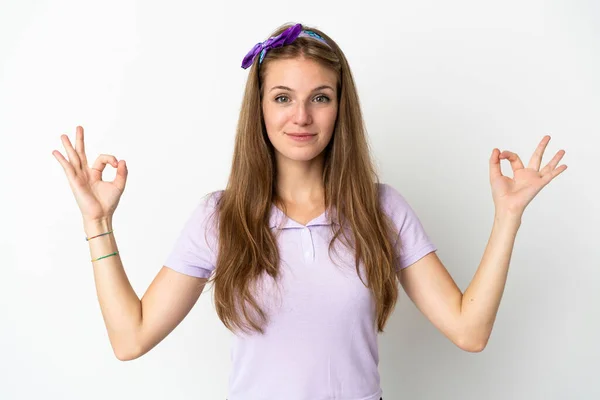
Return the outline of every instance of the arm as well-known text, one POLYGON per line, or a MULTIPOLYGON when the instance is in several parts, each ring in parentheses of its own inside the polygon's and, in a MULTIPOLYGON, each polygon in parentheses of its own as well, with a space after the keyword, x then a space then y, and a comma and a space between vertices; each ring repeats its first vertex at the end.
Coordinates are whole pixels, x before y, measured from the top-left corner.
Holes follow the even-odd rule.
POLYGON ((517 154, 509 151, 500 152, 497 148, 493 149, 490 159, 490 181, 495 208, 494 222, 491 234, 480 264, 472 281, 463 295, 458 288, 437 256, 429 254, 417 261, 414 266, 398 271, 398 277, 410 298, 435 326, 464 350, 476 352, 483 350, 489 339, 504 289, 513 248, 524 210, 542 188, 567 169, 566 165, 557 166, 566 151, 560 150, 544 168, 540 169, 543 155, 550 138, 547 134, 538 145, 526 169, 517 154), (501 159, 509 160, 515 177, 510 178, 503 175, 500 166, 501 159))
POLYGON ((520 217, 507 215, 496 215, 491 234, 480 264, 471 282, 465 291, 461 304, 461 316, 463 329, 468 341, 478 351, 483 350, 488 342, 499 307, 506 282, 511 257, 517 233, 521 223, 520 217))
POLYGON ((434 252, 430 253, 410 266, 399 271, 397 275, 405 291, 418 308, 441 332, 461 349, 471 352, 478 352, 484 349, 490 336, 505 285, 511 255, 517 231, 520 225, 520 218, 496 215, 491 235, 480 264, 472 281, 463 295, 445 267, 434 252))
MULTIPOLYGON (((122 361, 135 359, 149 351, 170 333, 183 319, 189 312, 201 294, 207 279, 188 276, 164 267, 160 271, 140 301, 130 283, 125 272, 119 254, 93 262, 95 284, 98 298, 111 345, 116 357, 122 361)), ((118 251, 113 233, 89 240, 91 258, 94 259, 118 251)), ((112 230, 112 219, 98 221, 84 221, 85 235, 89 237, 112 230)))

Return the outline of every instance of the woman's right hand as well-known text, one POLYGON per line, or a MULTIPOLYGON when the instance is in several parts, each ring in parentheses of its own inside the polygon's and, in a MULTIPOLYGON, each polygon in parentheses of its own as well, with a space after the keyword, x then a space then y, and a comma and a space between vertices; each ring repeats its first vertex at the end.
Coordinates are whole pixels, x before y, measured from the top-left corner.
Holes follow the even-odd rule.
POLYGON ((84 146, 83 128, 79 125, 76 129, 76 146, 74 150, 67 135, 61 135, 61 139, 70 160, 65 159, 59 151, 55 150, 52 153, 62 166, 68 179, 72 191, 82 214, 84 221, 97 221, 111 218, 118 204, 125 187, 128 173, 126 164, 124 160, 118 161, 115 156, 104 154, 99 155, 92 167, 88 167, 84 146), (108 163, 118 169, 115 179, 111 182, 102 181, 102 172, 108 163))

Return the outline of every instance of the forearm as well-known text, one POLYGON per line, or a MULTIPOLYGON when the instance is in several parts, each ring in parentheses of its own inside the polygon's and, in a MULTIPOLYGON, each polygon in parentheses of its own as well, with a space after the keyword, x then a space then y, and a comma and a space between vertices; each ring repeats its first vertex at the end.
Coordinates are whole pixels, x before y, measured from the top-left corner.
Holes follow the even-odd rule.
POLYGON ((516 236, 521 223, 521 216, 506 214, 496 214, 491 234, 480 264, 471 282, 463 294, 461 309, 461 319, 467 342, 478 349, 485 347, 490 336, 505 286, 511 257, 516 236))
MULTIPOLYGON (((91 262, 93 266, 96 290, 103 318, 112 347, 116 357, 123 360, 135 357, 137 350, 137 333, 141 324, 142 314, 140 300, 132 287, 124 270, 119 254, 91 262)), ((118 251, 114 233, 97 237, 89 240, 91 259, 95 259, 118 251)), ((112 219, 98 221, 84 221, 84 229, 87 238, 112 230, 112 219)))

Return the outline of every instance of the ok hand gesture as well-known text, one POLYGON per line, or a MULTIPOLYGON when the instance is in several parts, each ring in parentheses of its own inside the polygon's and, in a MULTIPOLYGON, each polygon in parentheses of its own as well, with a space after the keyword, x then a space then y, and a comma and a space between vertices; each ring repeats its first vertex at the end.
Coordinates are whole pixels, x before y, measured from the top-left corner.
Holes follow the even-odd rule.
POLYGON ((59 151, 55 150, 52 153, 62 166, 68 179, 70 186, 83 217, 84 221, 96 221, 111 218, 118 204, 125 187, 128 172, 125 160, 117 161, 115 156, 104 154, 99 155, 91 168, 88 165, 85 152, 83 128, 79 125, 76 129, 76 145, 74 150, 67 135, 61 135, 61 139, 70 160, 65 159, 59 151), (108 163, 117 169, 117 175, 112 182, 102 181, 102 173, 108 163))

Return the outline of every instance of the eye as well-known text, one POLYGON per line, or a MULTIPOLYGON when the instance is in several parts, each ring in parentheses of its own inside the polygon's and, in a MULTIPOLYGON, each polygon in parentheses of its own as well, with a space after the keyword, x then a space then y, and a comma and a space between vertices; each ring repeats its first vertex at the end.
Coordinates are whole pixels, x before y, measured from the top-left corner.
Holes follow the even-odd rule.
POLYGON ((321 98, 325 100, 321 101, 317 101, 320 102, 325 103, 330 101, 329 97, 324 95, 318 95, 318 96, 314 98, 316 99, 321 98))
POLYGON ((281 103, 285 103, 281 101, 278 100, 281 99, 288 99, 288 97, 284 95, 280 95, 275 98, 275 102, 281 103))

